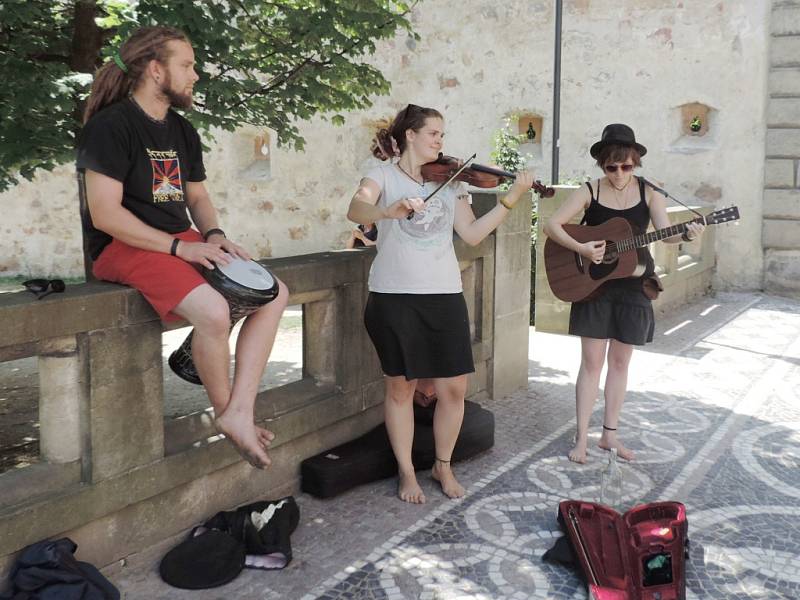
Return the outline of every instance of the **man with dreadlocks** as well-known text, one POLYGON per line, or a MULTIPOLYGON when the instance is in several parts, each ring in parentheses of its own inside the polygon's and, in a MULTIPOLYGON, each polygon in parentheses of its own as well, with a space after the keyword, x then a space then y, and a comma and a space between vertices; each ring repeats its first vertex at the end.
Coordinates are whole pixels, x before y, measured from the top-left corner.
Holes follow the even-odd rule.
POLYGON ((198 79, 192 47, 184 32, 168 27, 145 27, 134 33, 96 74, 84 117, 85 125, 78 144, 77 169, 84 173, 89 217, 83 222, 96 278, 129 285, 140 290, 165 322, 184 319, 194 326, 192 346, 193 361, 215 411, 215 425, 254 467, 264 468, 271 463, 266 451, 275 435, 254 424, 254 405, 260 379, 266 364, 289 292, 281 282, 279 296, 245 319, 236 347, 236 368, 232 383, 229 377, 229 305, 222 295, 205 282, 197 267, 229 263, 232 256, 250 259, 246 250, 229 240, 218 226, 217 215, 203 182, 206 178, 199 136, 193 126, 172 108, 190 109, 194 85, 198 79))

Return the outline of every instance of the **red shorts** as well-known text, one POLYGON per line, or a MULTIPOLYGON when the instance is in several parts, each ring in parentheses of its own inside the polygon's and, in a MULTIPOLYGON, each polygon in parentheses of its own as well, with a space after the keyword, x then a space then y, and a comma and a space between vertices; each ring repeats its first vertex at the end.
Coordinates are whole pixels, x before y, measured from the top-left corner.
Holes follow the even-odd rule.
MULTIPOLYGON (((198 268, 178 257, 165 253, 150 251, 133 247, 113 238, 111 243, 105 247, 93 265, 93 273, 98 279, 128 285, 140 291, 157 312, 162 320, 166 322, 181 320, 181 317, 171 312, 192 290, 206 282, 198 268)), ((195 230, 191 228, 173 236, 188 242, 203 242, 203 237, 195 230)))

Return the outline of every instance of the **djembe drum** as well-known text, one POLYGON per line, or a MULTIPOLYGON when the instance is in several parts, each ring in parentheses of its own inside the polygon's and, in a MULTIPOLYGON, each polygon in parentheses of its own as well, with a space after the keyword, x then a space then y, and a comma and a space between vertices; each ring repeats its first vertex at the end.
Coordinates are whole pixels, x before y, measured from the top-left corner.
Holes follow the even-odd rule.
MULTIPOLYGON (((269 270, 252 260, 246 260, 236 257, 228 264, 217 265, 214 269, 203 268, 203 278, 228 301, 230 309, 231 330, 240 319, 254 312, 277 297, 279 290, 278 281, 269 270)), ((195 384, 203 385, 192 359, 191 347, 193 332, 191 332, 178 349, 171 354, 168 361, 170 368, 182 379, 195 384)))

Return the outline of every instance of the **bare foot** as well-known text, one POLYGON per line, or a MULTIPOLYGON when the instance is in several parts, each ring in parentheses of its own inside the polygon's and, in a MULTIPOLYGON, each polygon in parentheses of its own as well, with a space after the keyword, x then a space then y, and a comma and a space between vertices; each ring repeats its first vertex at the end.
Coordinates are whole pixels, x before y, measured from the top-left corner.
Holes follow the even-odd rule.
POLYGON ((417 481, 415 473, 413 471, 409 473, 400 473, 398 481, 398 497, 402 500, 409 503, 422 504, 426 502, 425 496, 417 481))
POLYGON ((635 453, 623 445, 620 441, 615 438, 612 438, 603 434, 598 443, 598 447, 606 451, 610 451, 612 447, 617 449, 617 455, 621 458, 627 461, 634 461, 635 453))
POLYGON ((214 423, 217 430, 228 438, 243 458, 256 468, 265 468, 271 465, 271 460, 263 448, 262 438, 252 420, 252 415, 248 415, 241 412, 229 409, 215 419, 214 423))
POLYGON ((269 448, 275 436, 272 432, 266 429, 256 426, 255 428, 261 445, 265 450, 269 448))
POLYGON ((582 441, 575 440, 575 444, 571 451, 567 454, 570 461, 581 464, 585 464, 587 459, 587 440, 583 439, 582 441))
POLYGON ((440 483, 443 493, 451 499, 463 497, 465 494, 465 489, 456 479, 448 463, 436 460, 431 472, 432 478, 440 483))

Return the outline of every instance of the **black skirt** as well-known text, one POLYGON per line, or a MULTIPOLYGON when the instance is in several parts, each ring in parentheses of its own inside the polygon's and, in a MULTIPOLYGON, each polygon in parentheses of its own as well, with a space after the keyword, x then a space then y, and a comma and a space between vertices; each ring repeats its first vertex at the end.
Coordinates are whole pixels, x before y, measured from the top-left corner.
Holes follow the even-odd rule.
POLYGON ((655 319, 651 301, 643 293, 640 285, 634 285, 627 281, 616 284, 606 284, 600 296, 587 301, 572 303, 570 315, 569 333, 576 336, 601 339, 614 339, 626 344, 643 345, 653 340, 655 319))
POLYGON ((404 376, 408 380, 420 378, 447 378, 474 372, 468 313, 463 294, 391 294, 370 292, 364 318, 367 331, 377 352, 384 373, 389 376, 404 376))

